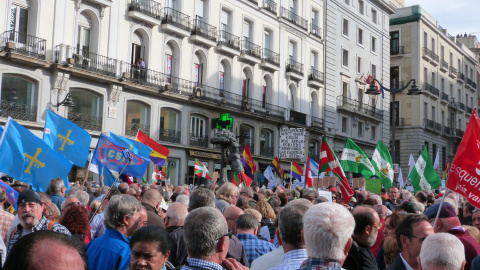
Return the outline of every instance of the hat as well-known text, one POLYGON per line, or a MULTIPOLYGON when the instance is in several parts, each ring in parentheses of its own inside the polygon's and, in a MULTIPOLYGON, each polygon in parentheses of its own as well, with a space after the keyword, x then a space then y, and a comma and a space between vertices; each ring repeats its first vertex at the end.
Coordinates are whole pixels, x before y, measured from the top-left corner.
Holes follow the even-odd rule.
POLYGON ((328 189, 330 190, 329 191, 333 192, 337 192, 337 191, 336 187, 332 187, 328 189))
POLYGON ((396 211, 398 209, 400 209, 406 211, 408 213, 418 213, 418 208, 415 203, 409 201, 405 201, 399 206, 395 206, 396 211))
POLYGON ((42 203, 39 194, 32 190, 26 190, 22 192, 18 195, 17 208, 19 204, 30 202, 34 202, 39 204, 41 205, 42 203))
POLYGON ((350 201, 352 203, 356 203, 357 201, 358 200, 354 197, 352 197, 350 201))
MULTIPOLYGON (((445 218, 456 217, 457 215, 455 210, 453 206, 447 202, 444 202, 441 209, 439 216, 439 218, 445 218)), ((436 216, 441 203, 435 203, 424 212, 425 215, 429 218, 435 218, 436 216)))
POLYGON ((14 179, 13 181, 13 178, 7 175, 5 175, 1 177, 1 180, 6 183, 9 182, 9 183, 13 183, 14 179))
POLYGON ((160 208, 166 211, 168 210, 168 206, 163 198, 162 197, 162 201, 160 207, 160 208))

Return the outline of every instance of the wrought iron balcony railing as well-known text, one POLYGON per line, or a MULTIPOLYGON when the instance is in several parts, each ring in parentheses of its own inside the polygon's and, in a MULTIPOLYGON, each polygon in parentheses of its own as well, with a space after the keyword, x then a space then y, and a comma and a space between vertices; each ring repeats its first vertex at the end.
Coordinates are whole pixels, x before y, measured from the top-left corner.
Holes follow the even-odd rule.
POLYGON ((322 36, 321 28, 316 25, 313 23, 310 24, 311 29, 310 33, 316 36, 321 38, 322 36))
POLYGON ((261 46, 254 44, 254 43, 247 40, 242 40, 241 43, 241 47, 242 53, 244 53, 253 57, 261 59, 262 54, 261 50, 261 46))
POLYGON ((70 107, 68 110, 68 119, 75 123, 76 124, 80 127, 87 130, 98 131, 102 132, 102 116, 96 116, 88 114, 76 112, 74 107, 70 107))
POLYGON ((208 141, 208 136, 204 135, 205 136, 200 136, 192 134, 190 134, 189 139, 189 145, 206 148, 208 148, 209 140, 208 141))
POLYGON ((432 131, 441 132, 442 130, 441 124, 429 119, 424 119, 424 124, 425 128, 432 130, 432 131))
POLYGON ((311 117, 311 127, 313 128, 322 130, 323 128, 323 119, 318 117, 312 116, 311 117))
POLYGON ((190 16, 171 8, 162 8, 163 13, 162 24, 170 24, 175 25, 175 26, 185 30, 190 30, 190 16))
POLYGON ((219 30, 221 31, 218 31, 218 43, 226 46, 236 50, 240 50, 240 39, 239 37, 232 34, 223 30, 219 30))
POLYGON ((443 92, 441 94, 441 99, 448 102, 449 100, 449 95, 443 92))
POLYGON ((439 62, 439 56, 436 54, 431 50, 426 47, 423 47, 423 54, 428 56, 429 57, 434 61, 439 62))
POLYGON ((371 116, 378 119, 383 119, 383 112, 382 110, 368 104, 363 103, 357 100, 351 99, 342 95, 341 95, 337 97, 337 108, 341 108, 352 112, 356 112, 360 114, 371 116))
POLYGON ((180 143, 181 141, 181 130, 159 129, 159 141, 174 143, 180 143))
POLYGON ((264 3, 263 8, 268 11, 276 15, 277 13, 277 3, 275 1, 271 0, 264 0, 264 3))
POLYGON ((303 64, 300 63, 292 59, 287 59, 285 65, 286 63, 286 72, 293 72, 298 74, 303 75, 303 64))
POLYGON ((453 130, 452 128, 446 126, 442 126, 442 134, 448 136, 453 136, 454 131, 453 130))
POLYGON ((437 96, 439 96, 440 90, 436 88, 428 83, 424 82, 424 90, 425 90, 437 96))
MULTIPOLYGON (((116 60, 108 57, 73 47, 70 47, 66 49, 68 54, 67 57, 67 63, 73 65, 73 67, 81 69, 98 74, 112 77, 116 77, 116 60)), ((54 49, 54 61, 58 63, 60 61, 61 45, 57 45, 54 49)))
POLYGON ((461 102, 458 102, 458 106, 461 110, 465 110, 465 104, 461 102))
POLYGON ((264 48, 263 51, 263 55, 262 60, 269 63, 274 64, 272 65, 280 66, 279 54, 272 51, 266 48, 264 48))
POLYGON ((305 30, 307 30, 308 26, 308 21, 305 19, 286 8, 285 7, 281 7, 281 17, 282 17, 288 20, 294 24, 297 25, 305 30))
POLYGON ((217 33, 217 28, 204 22, 199 19, 195 19, 191 21, 192 33, 192 35, 198 35, 213 41, 216 41, 217 33))
POLYGON ((308 80, 312 80, 320 82, 323 82, 324 80, 324 73, 317 70, 312 67, 308 70, 308 80))
POLYGON ((0 117, 6 118, 10 116, 16 120, 35 122, 37 121, 37 106, 35 105, 22 104, 22 103, 4 100, 0 100, 0 117))
POLYGON ((161 16, 161 4, 152 0, 132 0, 130 4, 129 5, 129 10, 132 11, 137 11, 148 16, 155 18, 159 20, 160 20, 161 16))
POLYGON ((445 69, 446 70, 448 70, 448 62, 442 59, 441 62, 441 67, 445 69))
POLYGON ((473 110, 472 108, 467 106, 466 108, 466 112, 469 114, 472 114, 473 110))
POLYGON ((391 55, 400 55, 404 54, 404 46, 391 46, 390 56, 391 55))
POLYGON ((459 129, 455 129, 455 135, 453 135, 459 138, 463 138, 464 133, 465 132, 459 129))
POLYGON ((125 126, 125 135, 130 137, 134 137, 137 135, 138 131, 139 130, 140 130, 148 136, 149 136, 150 132, 150 125, 140 124, 139 123, 127 122, 125 126))
POLYGON ((260 155, 263 156, 269 157, 273 157, 274 153, 274 147, 272 146, 266 145, 262 145, 262 143, 261 142, 260 151, 260 155))
POLYGON ((458 72, 457 74, 458 78, 458 80, 465 81, 465 76, 462 72, 458 72))
POLYGON ((451 66, 449 68, 449 72, 454 75, 456 76, 457 74, 457 69, 455 67, 451 66))
POLYGON ((46 40, 34 36, 19 32, 15 31, 5 31, 0 37, 0 49, 5 49, 10 50, 18 54, 21 54, 30 57, 38 59, 45 60, 46 52, 46 40), (10 48, 13 47, 13 49, 10 48))

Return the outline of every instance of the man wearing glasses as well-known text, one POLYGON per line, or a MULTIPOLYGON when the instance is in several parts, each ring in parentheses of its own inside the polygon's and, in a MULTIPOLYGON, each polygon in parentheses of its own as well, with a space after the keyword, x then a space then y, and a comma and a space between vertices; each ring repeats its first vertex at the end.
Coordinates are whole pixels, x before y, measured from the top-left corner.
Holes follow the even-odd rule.
POLYGON ((68 209, 72 206, 77 205, 81 205, 80 201, 74 196, 73 195, 68 197, 61 203, 61 207, 62 215, 64 215, 68 209))
POLYGON ((370 206, 361 205, 356 207, 352 213, 355 221, 355 229, 352 237, 353 241, 352 246, 346 259, 343 266, 345 269, 352 270, 363 270, 378 269, 376 260, 370 248, 375 244, 379 230, 382 226, 378 213, 370 206))

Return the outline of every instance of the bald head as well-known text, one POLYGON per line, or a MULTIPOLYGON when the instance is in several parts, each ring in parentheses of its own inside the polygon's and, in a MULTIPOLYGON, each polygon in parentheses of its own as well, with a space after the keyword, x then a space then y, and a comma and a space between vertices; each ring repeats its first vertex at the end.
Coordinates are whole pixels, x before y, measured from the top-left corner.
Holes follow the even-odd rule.
POLYGON ((229 231, 230 230, 235 230, 237 220, 240 215, 244 214, 244 212, 241 208, 234 206, 230 206, 226 208, 224 212, 224 215, 226 219, 229 231))
POLYGON ((119 184, 118 189, 122 194, 127 194, 128 190, 129 192, 129 187, 128 183, 124 182, 123 182, 119 184))
POLYGON ((160 204, 162 200, 162 197, 159 191, 155 189, 149 189, 144 192, 142 196, 142 203, 144 203, 156 208, 158 204, 160 204))
POLYGON ((355 221, 355 225, 354 234, 356 240, 366 246, 371 247, 375 242, 377 237, 380 224, 380 219, 378 214, 372 207, 366 206, 361 205, 361 206, 356 207, 352 213, 355 221))
POLYGON ((184 221, 188 214, 188 210, 186 205, 182 203, 172 203, 171 205, 170 203, 166 213, 166 220, 165 224, 166 228, 174 226, 182 226, 184 225, 184 221))

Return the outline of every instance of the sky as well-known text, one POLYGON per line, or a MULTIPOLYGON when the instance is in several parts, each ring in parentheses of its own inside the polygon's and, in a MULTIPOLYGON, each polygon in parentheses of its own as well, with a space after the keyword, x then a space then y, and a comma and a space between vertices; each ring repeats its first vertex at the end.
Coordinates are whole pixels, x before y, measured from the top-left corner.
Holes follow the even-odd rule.
POLYGON ((437 20, 442 27, 447 29, 452 36, 456 36, 457 34, 464 33, 470 34, 474 32, 477 37, 480 37, 480 17, 478 14, 480 11, 480 0, 453 0, 455 1, 447 0, 405 0, 405 6, 420 5, 429 14, 437 20))

